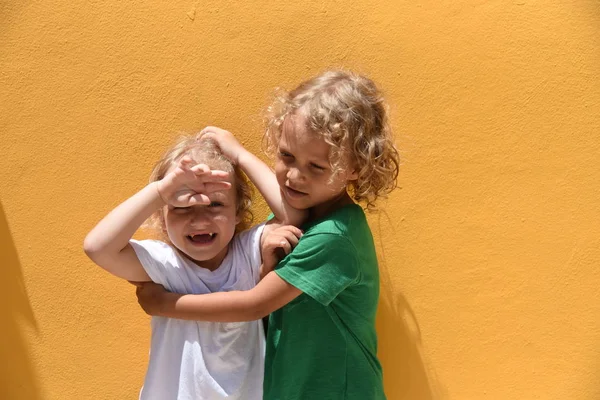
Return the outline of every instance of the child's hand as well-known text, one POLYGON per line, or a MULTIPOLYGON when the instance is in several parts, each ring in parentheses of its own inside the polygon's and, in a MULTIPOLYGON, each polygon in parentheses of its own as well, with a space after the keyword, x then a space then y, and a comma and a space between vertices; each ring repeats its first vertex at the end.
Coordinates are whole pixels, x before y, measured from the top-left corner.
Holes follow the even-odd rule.
POLYGON ((297 227, 290 225, 285 225, 274 229, 266 234, 267 235, 262 242, 261 251, 263 264, 261 270, 261 277, 273 270, 279 261, 292 251, 293 248, 297 245, 299 240, 302 236, 302 231, 297 227))
POLYGON ((149 315, 155 316, 156 315, 160 315, 162 304, 162 296, 168 293, 163 286, 152 282, 135 282, 136 290, 136 294, 139 304, 144 311, 149 315))
POLYGON ((206 194, 227 189, 231 187, 231 183, 225 180, 229 175, 226 171, 212 170, 205 164, 195 164, 189 157, 183 157, 178 163, 176 168, 167 174, 164 178, 157 182, 157 191, 160 196, 166 203, 176 207, 186 207, 199 204, 210 204, 210 200, 206 194))
POLYGON ((239 142, 232 133, 218 127, 208 126, 203 129, 198 135, 198 138, 207 137, 215 141, 224 155, 231 160, 232 164, 238 165, 240 156, 246 150, 239 142))

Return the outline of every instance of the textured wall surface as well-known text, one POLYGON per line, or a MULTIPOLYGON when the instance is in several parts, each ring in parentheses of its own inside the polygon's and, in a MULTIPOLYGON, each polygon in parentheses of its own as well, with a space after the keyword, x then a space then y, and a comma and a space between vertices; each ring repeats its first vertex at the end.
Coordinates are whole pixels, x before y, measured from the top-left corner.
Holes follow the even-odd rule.
MULTIPOLYGON (((81 247, 86 232, 112 207, 144 185, 154 161, 178 132, 198 130, 210 123, 235 131, 252 151, 260 152, 261 113, 276 86, 289 87, 329 66, 341 66, 369 74, 386 90, 403 162, 399 189, 383 205, 384 212, 370 217, 381 261, 383 291, 378 326, 386 389, 390 400, 564 399, 587 400, 600 399, 600 4, 595 0, 421 1, 308 1, 294 3, 269 1, 72 2, 52 0, 1 2, 0 9, 0 131, 2 142, 0 165, 0 228, 2 289, 0 293, 0 398, 32 400, 135 399, 146 368, 150 320, 138 309, 132 287, 100 270, 84 257, 81 247)), ((254 211, 261 218, 268 212, 259 200, 254 211)))

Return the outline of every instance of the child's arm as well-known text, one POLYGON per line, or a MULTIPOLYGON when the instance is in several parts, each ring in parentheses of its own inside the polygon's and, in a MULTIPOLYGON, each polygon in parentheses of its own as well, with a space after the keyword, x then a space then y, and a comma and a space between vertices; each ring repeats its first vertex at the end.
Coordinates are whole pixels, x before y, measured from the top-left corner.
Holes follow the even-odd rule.
POLYGON ((231 186, 229 182, 222 181, 228 174, 222 171, 212 171, 205 165, 190 166, 191 160, 185 158, 180 161, 177 167, 160 181, 151 183, 114 209, 95 226, 86 237, 84 243, 84 250, 88 257, 98 265, 109 272, 117 276, 130 281, 146 281, 150 280, 129 242, 135 232, 147 218, 151 216, 158 209, 166 204, 165 200, 176 206, 189 206, 197 204, 207 204, 211 202, 204 193, 222 190, 231 186))
POLYGON ((168 292, 160 285, 150 282, 141 283, 137 285, 136 292, 140 306, 150 315, 163 316, 180 319, 219 322, 236 322, 257 320, 282 307, 300 295, 302 291, 281 278, 274 272, 270 272, 252 290, 242 291, 218 292, 200 295, 185 295, 168 292))
POLYGON ((299 289, 287 283, 276 274, 271 272, 281 256, 289 253, 298 242, 302 234, 299 228, 289 225, 273 229, 267 236, 261 248, 263 263, 261 267, 261 280, 255 288, 247 291, 238 291, 222 292, 198 295, 182 295, 168 292, 160 285, 152 283, 139 283, 136 292, 139 304, 149 315, 160 315, 173 318, 222 322, 241 321, 249 321, 258 319, 285 305, 302 293, 299 289), (282 254, 277 254, 276 250, 281 250, 282 254))
POLYGON ((200 136, 208 136, 217 142, 222 152, 235 164, 239 166, 259 190, 265 199, 270 208, 273 212, 277 221, 282 224, 286 224, 298 226, 305 220, 308 214, 307 211, 299 210, 292 207, 284 200, 279 185, 273 172, 268 166, 257 157, 242 146, 230 132, 216 127, 206 127, 201 131, 200 136))
POLYGON ((164 203, 157 193, 156 182, 147 186, 118 206, 105 217, 89 232, 84 241, 84 251, 91 260, 99 266, 114 275, 130 281, 150 281, 149 277, 142 266, 133 249, 129 244, 129 240, 141 224, 164 203))

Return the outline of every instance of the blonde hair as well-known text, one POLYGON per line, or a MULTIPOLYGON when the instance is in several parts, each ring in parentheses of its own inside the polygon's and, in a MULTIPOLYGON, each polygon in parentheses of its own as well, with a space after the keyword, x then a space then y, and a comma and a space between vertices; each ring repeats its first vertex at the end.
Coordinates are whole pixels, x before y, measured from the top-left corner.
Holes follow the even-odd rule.
MULTIPOLYGON (((149 182, 159 181, 164 178, 171 167, 183 157, 187 156, 197 163, 207 164, 211 168, 222 170, 233 175, 233 180, 236 197, 236 215, 240 216, 240 221, 236 226, 236 233, 241 231, 249 227, 252 221, 252 214, 250 209, 252 197, 252 189, 248 180, 241 170, 222 154, 218 146, 214 140, 208 138, 198 139, 196 135, 185 135, 178 138, 172 146, 167 150, 159 161, 155 165, 150 176, 149 182)), ((153 214, 144 225, 145 228, 149 228, 161 233, 164 238, 164 222, 161 209, 153 214)))
POLYGON ((388 107, 375 83, 368 78, 354 73, 340 70, 325 72, 300 84, 296 89, 278 95, 273 103, 267 110, 264 142, 268 153, 273 155, 277 148, 286 119, 299 112, 305 117, 307 129, 322 136, 331 147, 330 161, 335 174, 347 166, 341 164, 343 154, 348 154, 358 173, 358 179, 349 183, 348 189, 355 201, 366 203, 366 209, 374 209, 376 200, 392 191, 397 185, 396 181, 399 167, 399 155, 394 143, 391 129, 388 120, 388 107))

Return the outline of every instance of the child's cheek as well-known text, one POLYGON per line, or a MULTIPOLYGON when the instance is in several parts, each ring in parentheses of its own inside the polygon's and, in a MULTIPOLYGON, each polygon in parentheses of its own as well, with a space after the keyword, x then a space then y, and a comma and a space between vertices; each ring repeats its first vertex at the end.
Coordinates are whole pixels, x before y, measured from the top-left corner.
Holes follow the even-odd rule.
POLYGON ((223 224, 229 224, 235 226, 236 222, 236 217, 235 212, 231 212, 233 213, 221 213, 213 215, 212 219, 214 223, 223 224))

